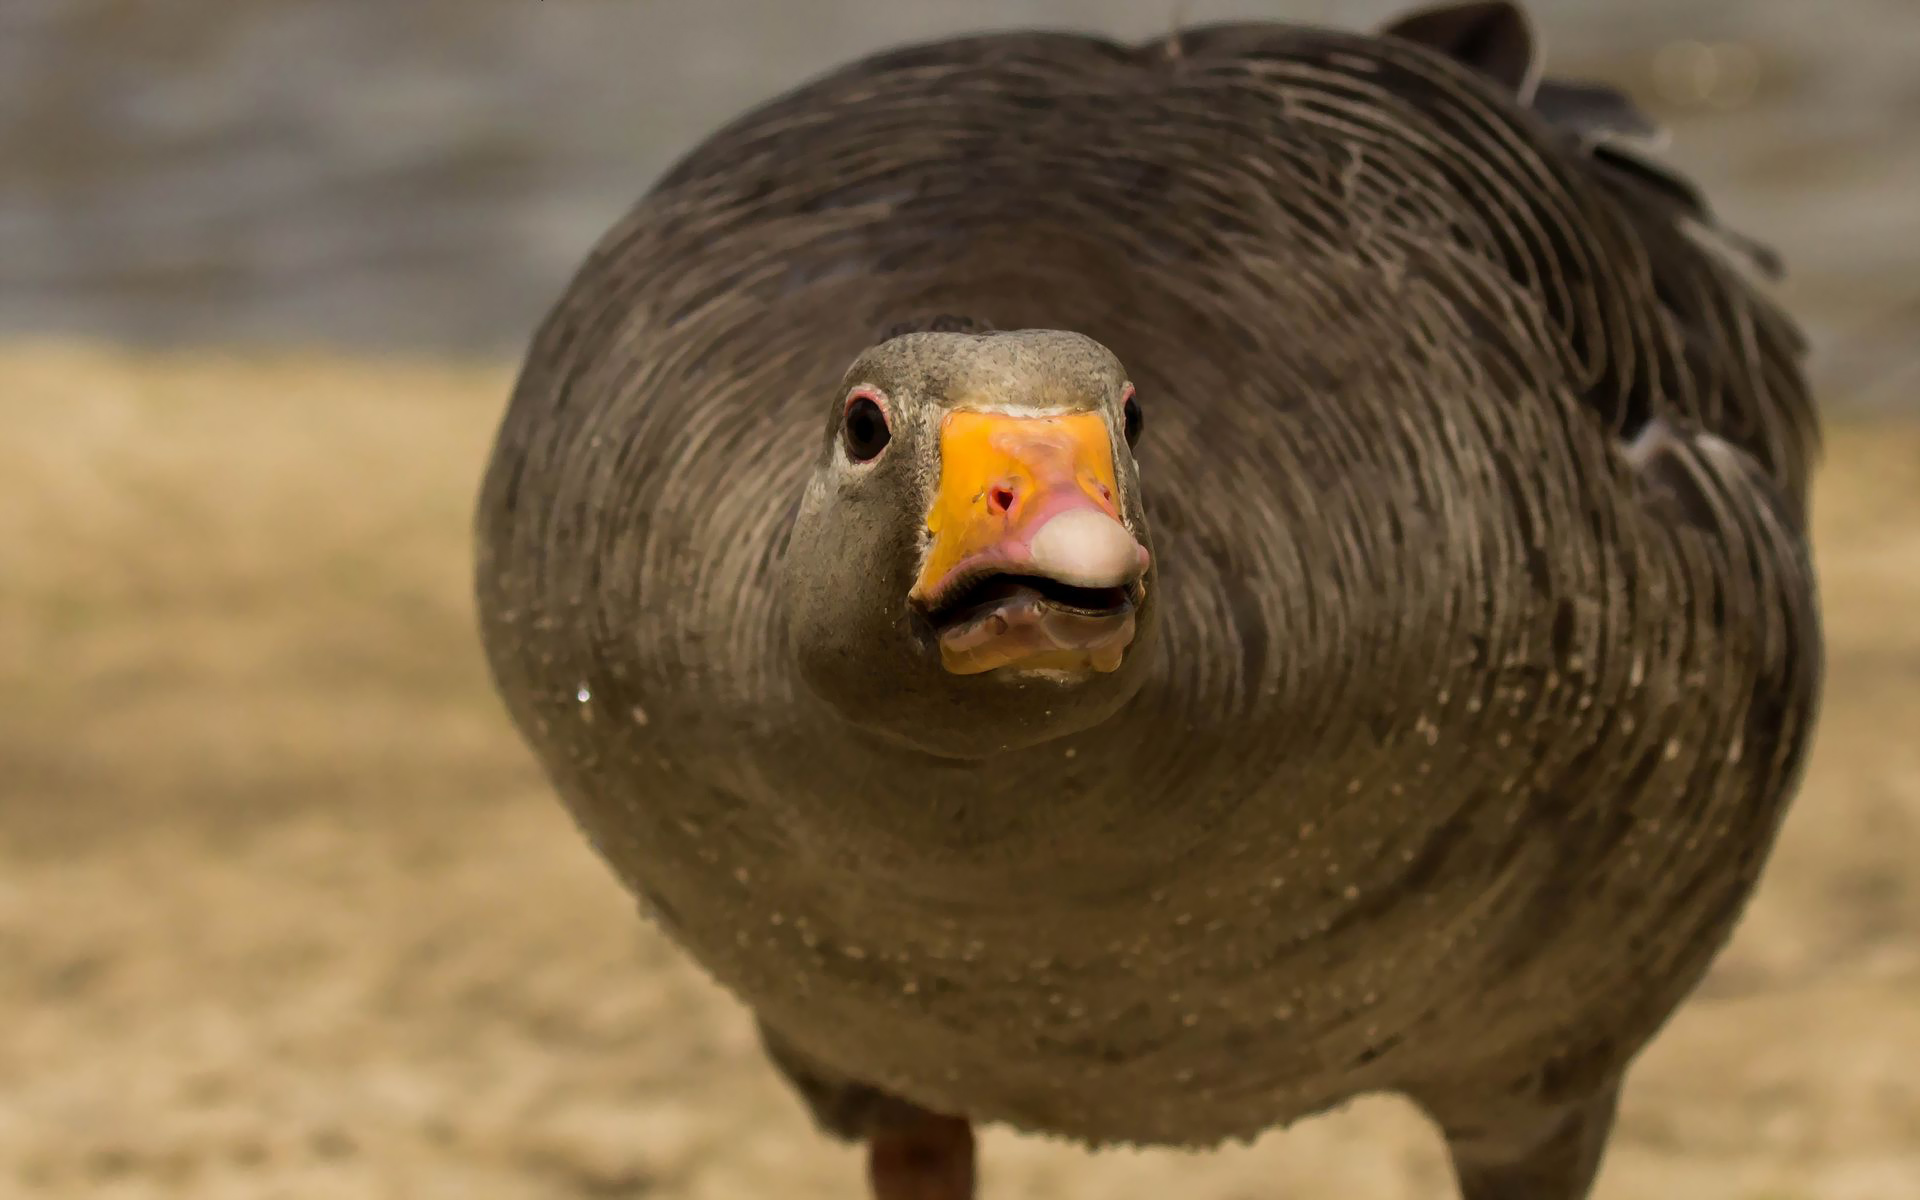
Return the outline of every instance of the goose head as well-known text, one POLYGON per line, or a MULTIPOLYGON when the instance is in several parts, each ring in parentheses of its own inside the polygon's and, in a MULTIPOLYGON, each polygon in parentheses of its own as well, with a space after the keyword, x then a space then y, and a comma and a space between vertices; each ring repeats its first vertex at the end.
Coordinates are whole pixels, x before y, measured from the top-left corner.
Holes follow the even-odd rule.
POLYGON ((914 332, 884 341, 858 357, 831 399, 821 451, 783 559, 790 643, 807 686, 850 721, 891 741, 947 757, 976 757, 1035 744, 1089 728, 1111 716, 1140 687, 1154 626, 1154 573, 1131 444, 1140 429, 1139 408, 1121 363, 1101 344, 1075 333, 1032 330, 1000 333, 914 332))

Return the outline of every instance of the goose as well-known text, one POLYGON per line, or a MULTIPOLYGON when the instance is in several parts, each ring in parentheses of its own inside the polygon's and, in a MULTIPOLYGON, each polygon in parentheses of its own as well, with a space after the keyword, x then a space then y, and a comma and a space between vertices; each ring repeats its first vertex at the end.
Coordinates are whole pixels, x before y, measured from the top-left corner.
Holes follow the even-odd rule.
POLYGON ((1542 79, 1532 25, 1513 3, 1422 9, 1369 34, 1265 22, 1198 26, 1140 45, 1064 33, 1001 32, 894 50, 854 62, 742 116, 690 152, 596 245, 531 342, 477 506, 477 610, 496 688, 580 828, 648 915, 756 1018, 767 1053, 825 1133, 861 1143, 877 1200, 960 1200, 975 1194, 975 1127, 996 1124, 1082 1142, 1203 1148, 1253 1137, 1371 1092, 1404 1095, 1433 1119, 1466 1200, 1576 1200, 1589 1194, 1631 1061, 1700 980, 1754 888, 1804 763, 1822 667, 1805 504, 1819 439, 1796 326, 1767 296, 1772 254, 1724 227, 1695 186, 1651 156, 1649 121, 1610 87, 1542 79))

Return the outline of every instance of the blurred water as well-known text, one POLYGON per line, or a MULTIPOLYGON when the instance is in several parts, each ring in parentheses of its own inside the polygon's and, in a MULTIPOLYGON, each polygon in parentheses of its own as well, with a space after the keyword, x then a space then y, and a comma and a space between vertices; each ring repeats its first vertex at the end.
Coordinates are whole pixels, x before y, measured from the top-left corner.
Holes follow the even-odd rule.
MULTIPOLYGON (((902 41, 988 27, 1040 24, 1146 37, 1187 21, 1254 15, 1365 26, 1404 6, 1387 0, 1033 0, 1027 3, 938 0, 249 0, 0 0, 0 332, 77 332, 145 342, 315 341, 378 348, 513 352, 589 244, 675 155, 743 107, 858 53, 902 41)), ((1920 325, 1920 0, 1538 0, 1556 70, 1622 81, 1676 130, 1671 155, 1704 183, 1734 225, 1782 247, 1793 271, 1789 299, 1813 326, 1830 389, 1857 403, 1920 409, 1920 377, 1910 367, 1920 325)))

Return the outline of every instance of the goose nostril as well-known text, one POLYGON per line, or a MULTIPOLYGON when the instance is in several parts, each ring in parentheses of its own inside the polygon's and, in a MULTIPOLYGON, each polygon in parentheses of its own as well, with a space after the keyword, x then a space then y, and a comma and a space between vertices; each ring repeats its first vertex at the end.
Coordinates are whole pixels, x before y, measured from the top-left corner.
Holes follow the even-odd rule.
POLYGON ((1010 487, 1001 485, 992 487, 988 494, 988 503, 990 510, 999 513, 1009 512, 1014 502, 1015 494, 1010 487))

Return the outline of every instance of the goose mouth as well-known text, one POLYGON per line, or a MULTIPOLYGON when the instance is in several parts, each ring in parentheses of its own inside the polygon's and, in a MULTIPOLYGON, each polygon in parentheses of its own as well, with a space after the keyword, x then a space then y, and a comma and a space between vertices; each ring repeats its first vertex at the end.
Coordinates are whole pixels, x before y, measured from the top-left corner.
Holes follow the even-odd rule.
POLYGON ((959 580, 928 607, 926 617, 936 632, 979 619, 1004 606, 1028 601, 1064 612, 1092 618, 1116 618, 1129 614, 1135 606, 1140 585, 1101 587, 1076 586, 1041 575, 994 571, 959 580))
POLYGON ((955 674, 976 674, 1003 668, 1073 675, 1117 670, 1135 634, 1137 610, 1144 596, 1144 583, 1137 580, 1122 586, 1080 587, 1041 575, 993 571, 959 579, 922 610, 946 670, 955 674))
POLYGON ((974 674, 1005 668, 1017 675, 1046 674, 1063 681, 1116 670, 1135 635, 1136 611, 1145 592, 1151 554, 1122 520, 1109 425, 1098 411, 1033 416, 957 408, 941 417, 939 480, 925 515, 926 549, 907 599, 916 616, 924 618, 947 673, 974 674))

